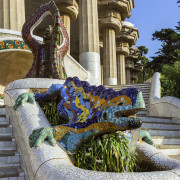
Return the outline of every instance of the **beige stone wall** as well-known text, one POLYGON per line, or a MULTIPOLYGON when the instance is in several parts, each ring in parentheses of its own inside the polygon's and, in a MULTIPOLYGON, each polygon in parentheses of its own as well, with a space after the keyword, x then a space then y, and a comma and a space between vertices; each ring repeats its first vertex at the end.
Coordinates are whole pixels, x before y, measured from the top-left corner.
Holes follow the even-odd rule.
POLYGON ((21 31, 23 24, 25 21, 25 7, 24 0, 0 0, 0 28, 21 31))

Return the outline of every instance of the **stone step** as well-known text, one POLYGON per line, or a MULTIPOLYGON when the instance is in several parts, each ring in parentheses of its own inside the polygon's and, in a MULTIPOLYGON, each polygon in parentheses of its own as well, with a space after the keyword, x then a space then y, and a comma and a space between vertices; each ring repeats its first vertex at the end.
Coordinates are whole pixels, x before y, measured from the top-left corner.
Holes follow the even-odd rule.
POLYGON ((170 123, 161 123, 147 122, 143 122, 142 127, 143 128, 150 129, 165 130, 179 130, 180 128, 180 124, 174 123, 168 124, 170 123))
POLYGON ((6 135, 9 136, 7 135, 12 135, 12 125, 7 126, 9 127, 0 127, 0 136, 6 135))
POLYGON ((169 155, 169 157, 170 157, 179 161, 180 161, 180 154, 176 155, 169 155))
POLYGON ((137 113, 136 113, 138 117, 143 116, 143 117, 147 115, 148 113, 147 108, 146 110, 140 111, 137 113))
POLYGON ((156 147, 158 150, 166 155, 170 156, 175 155, 180 156, 180 145, 174 145, 168 144, 166 145, 162 144, 164 145, 160 144, 156 144, 156 147))
POLYGON ((138 86, 142 86, 151 87, 151 83, 140 83, 138 84, 133 84, 119 85, 106 85, 106 87, 113 87, 111 86, 118 87, 122 87, 126 86, 127 87, 138 86))
POLYGON ((10 135, 9 136, 5 135, 7 136, 0 136, 0 150, 16 150, 16 142, 14 137, 10 135))
POLYGON ((173 124, 180 124, 180 120, 174 119, 170 117, 159 117, 145 116, 147 117, 142 117, 140 118, 144 121, 142 122, 151 123, 158 123, 173 124))
POLYGON ((175 129, 167 130, 169 129, 149 129, 149 130, 146 128, 141 128, 147 130, 149 131, 147 132, 149 132, 151 136, 165 136, 170 137, 168 136, 173 137, 179 137, 180 135, 180 131, 177 129, 173 130, 175 129))
POLYGON ((0 114, 6 114, 5 106, 0 106, 0 114))
POLYGON ((150 92, 151 88, 149 87, 140 87, 136 86, 130 87, 115 87, 111 86, 113 87, 105 87, 107 88, 111 88, 115 90, 115 91, 119 91, 123 89, 137 87, 135 88, 139 88, 142 92, 147 91, 145 92, 150 92))
POLYGON ((164 136, 151 136, 155 144, 162 144, 166 145, 167 144, 176 145, 180 145, 180 136, 176 137, 164 136))
POLYGON ((0 169, 1 167, 14 166, 20 166, 19 159, 19 153, 12 150, 0 150, 0 169))
POLYGON ((9 125, 9 121, 5 121, 7 120, 3 121, 0 121, 0 127, 8 127, 9 125))
POLYGON ((24 177, 24 173, 21 167, 20 166, 18 167, 14 167, 8 166, 10 167, 4 167, 0 168, 0 179, 3 178, 8 178, 8 180, 22 180, 26 179, 24 177), (12 177, 17 177, 15 178, 10 178, 12 177))

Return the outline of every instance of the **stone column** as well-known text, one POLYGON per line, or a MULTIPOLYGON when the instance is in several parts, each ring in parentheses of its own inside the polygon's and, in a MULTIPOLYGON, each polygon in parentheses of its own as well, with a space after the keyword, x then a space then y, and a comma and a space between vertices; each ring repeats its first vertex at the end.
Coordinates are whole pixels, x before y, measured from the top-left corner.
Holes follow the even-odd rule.
MULTIPOLYGON (((124 1, 120 0, 98 0, 99 19, 100 29, 103 35, 103 67, 104 65, 103 71, 104 69, 103 76, 103 83, 106 85, 117 85, 117 70, 116 51, 116 47, 112 47, 112 46, 116 45, 116 37, 113 36, 116 35, 120 32, 121 28, 121 20, 124 21, 125 19, 130 17, 132 8, 134 8, 134 4, 132 0, 128 0, 124 1)), ((119 60, 118 64, 122 64, 124 62, 122 59, 121 63, 119 60)), ((125 66, 121 68, 123 68, 126 66, 124 65, 125 66)), ((120 58, 119 56, 118 59, 120 58)))
POLYGON ((126 84, 126 74, 125 61, 125 57, 128 56, 129 52, 129 46, 131 46, 135 44, 139 36, 138 30, 136 29, 132 23, 128 22, 122 22, 122 30, 116 35, 117 43, 117 61, 118 67, 117 65, 118 79, 118 84, 122 85, 125 84, 126 84))
POLYGON ((120 31, 121 27, 121 16, 119 10, 108 4, 104 3, 104 1, 98 1, 99 3, 99 18, 100 30, 102 34, 103 48, 103 84, 106 85, 117 85, 117 68, 116 49, 116 33, 118 33, 120 31))
POLYGON ((105 28, 103 31, 103 83, 106 85, 116 85, 117 83, 117 72, 116 55, 116 43, 115 34, 115 30, 111 28, 105 28))
POLYGON ((129 44, 125 42, 117 41, 117 70, 118 84, 122 85, 125 84, 126 84, 126 80, 125 65, 125 58, 129 53, 129 44))
POLYGON ((25 7, 24 0, 0 0, 0 28, 13 30, 20 31, 22 30, 22 27, 25 21, 25 7))
POLYGON ((126 84, 131 84, 131 70, 135 69, 134 68, 134 61, 132 56, 131 58, 131 52, 128 57, 127 55, 125 62, 126 60, 126 84))
POLYGON ((126 71, 130 71, 130 78, 129 80, 129 76, 125 76, 128 77, 127 82, 126 80, 127 84, 131 84, 129 83, 133 84, 137 79, 137 75, 136 74, 142 70, 140 69, 142 69, 140 64, 138 63, 139 64, 135 64, 140 60, 141 54, 141 49, 140 51, 137 47, 133 46, 134 47, 129 48, 130 52, 128 56, 126 58, 126 71))
POLYGON ((97 0, 79 0, 79 48, 80 52, 79 59, 80 64, 87 70, 89 74, 88 76, 88 80, 90 84, 99 85, 101 84, 101 69, 100 65, 99 44, 99 33, 98 18, 97 0))
POLYGON ((130 69, 126 69, 126 84, 131 84, 131 78, 130 73, 130 69))
MULTIPOLYGON (((60 0, 56 3, 60 11, 60 14, 65 27, 69 36, 69 44, 70 42, 70 31, 71 21, 75 20, 77 17, 79 9, 78 5, 76 1, 77 0, 71 0, 67 2, 63 0, 60 0)), ((69 45, 69 51, 68 51, 70 54, 70 47, 69 45)), ((60 45, 61 43, 61 37, 60 39, 60 45)))

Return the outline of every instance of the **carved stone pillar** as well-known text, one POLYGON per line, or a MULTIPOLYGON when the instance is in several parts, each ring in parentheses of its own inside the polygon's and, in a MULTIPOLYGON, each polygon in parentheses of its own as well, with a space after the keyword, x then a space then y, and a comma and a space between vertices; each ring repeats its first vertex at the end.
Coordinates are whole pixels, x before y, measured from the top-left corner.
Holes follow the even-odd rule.
POLYGON ((20 31, 22 30, 22 27, 25 21, 25 7, 24 0, 0 0, 0 28, 13 30, 20 31))
POLYGON ((135 69, 134 68, 134 60, 130 57, 132 56, 130 56, 126 57, 126 61, 125 59, 126 64, 125 69, 126 67, 126 84, 131 84, 131 70, 135 69))
POLYGON ((127 84, 131 84, 131 83, 133 84, 137 79, 137 73, 141 71, 141 69, 138 63, 138 66, 136 63, 140 60, 141 54, 141 50, 140 50, 136 47, 133 47, 129 48, 129 54, 126 58, 126 71, 130 71, 130 79, 129 77, 126 72, 127 77, 126 75, 127 81, 126 79, 127 84))
POLYGON ((116 85, 117 83, 117 72, 116 55, 116 47, 115 34, 115 30, 111 28, 105 28, 103 31, 103 83, 106 85, 116 85))
MULTIPOLYGON (((76 1, 77 0, 64 1, 66 0, 60 0, 56 3, 60 11, 60 14, 65 27, 69 36, 69 44, 70 42, 70 31, 71 21, 75 20, 77 17, 79 9, 78 5, 76 1)), ((60 45, 62 40, 60 37, 60 45)), ((68 51, 70 54, 70 47, 69 45, 69 51, 68 51)))
MULTIPOLYGON (((100 29, 101 34, 102 32, 103 50, 103 83, 106 85, 115 85, 117 84, 117 58, 119 59, 118 64, 123 64, 123 61, 125 62, 125 58, 121 62, 119 57, 116 58, 116 37, 113 36, 115 36, 120 32, 121 28, 121 20, 125 20, 125 18, 130 17, 132 8, 134 7, 134 4, 132 0, 128 0, 124 1, 120 0, 113 1, 115 0, 98 0, 99 19, 100 29)), ((125 69, 125 63, 124 65, 123 69, 125 69)))
POLYGON ((131 78, 130 73, 130 69, 126 69, 126 84, 131 84, 131 78))
POLYGON ((126 84, 126 80, 125 67, 125 58, 129 53, 129 44, 127 42, 117 41, 117 70, 118 84, 122 84, 120 85, 126 84))
POLYGON ((99 2, 99 19, 100 29, 102 33, 103 45, 103 84, 106 85, 117 85, 117 69, 116 50, 116 33, 120 31, 121 27, 121 17, 119 11, 118 11, 108 4, 108 5, 101 4, 101 2, 99 2))
POLYGON ((99 45, 99 33, 98 18, 97 0, 79 0, 79 45, 80 53, 79 60, 80 64, 89 72, 88 80, 91 84, 100 85, 101 83, 101 68, 100 64, 99 45))
POLYGON ((125 57, 128 56, 129 52, 129 46, 131 46, 135 44, 139 36, 138 30, 136 29, 132 23, 126 22, 122 22, 122 28, 120 32, 116 35, 117 43, 117 64, 118 80, 118 84, 122 85, 125 84, 126 84, 126 74, 125 61, 125 57))

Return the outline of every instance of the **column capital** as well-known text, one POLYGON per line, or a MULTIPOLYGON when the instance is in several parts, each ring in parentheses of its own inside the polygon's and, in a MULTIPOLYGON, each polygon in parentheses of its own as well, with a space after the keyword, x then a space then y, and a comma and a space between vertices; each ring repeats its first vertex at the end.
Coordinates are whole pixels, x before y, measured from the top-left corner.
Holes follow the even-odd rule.
POLYGON ((121 29, 121 17, 120 13, 116 10, 108 7, 107 5, 106 7, 104 7, 100 10, 99 11, 99 26, 101 31, 103 31, 103 29, 110 28, 114 29, 116 32, 117 34, 121 29))
POLYGON ((126 22, 122 22, 122 27, 121 31, 117 34, 116 33, 116 38, 120 40, 121 41, 123 41, 128 42, 130 47, 133 45, 135 45, 137 40, 139 37, 139 32, 137 28, 134 28, 134 25, 132 23, 126 22))
POLYGON ((131 59, 127 58, 126 57, 125 64, 126 69, 132 69, 130 70, 134 69, 134 60, 130 58, 131 59))
POLYGON ((69 1, 65 0, 61 0, 56 3, 60 11, 61 16, 62 15, 66 14, 66 15, 70 16, 71 20, 75 20, 76 19, 79 12, 79 8, 78 4, 76 0, 67 0, 69 1))
POLYGON ((121 42, 118 38, 116 41, 116 52, 125 56, 128 56, 129 54, 129 46, 128 42, 122 41, 121 42))
POLYGON ((134 71, 136 71, 138 73, 143 71, 143 65, 140 63, 135 63, 134 66, 134 71))
POLYGON ((141 50, 140 50, 136 47, 130 47, 129 50, 129 55, 125 58, 133 59, 135 63, 136 62, 139 61, 141 56, 141 50))
POLYGON ((115 30, 117 34, 121 29, 121 14, 119 9, 112 4, 111 0, 107 1, 109 2, 104 3, 104 1, 98 0, 98 6, 99 20, 99 24, 101 31, 106 28, 111 28, 115 30))
POLYGON ((142 64, 138 63, 137 62, 134 66, 134 67, 131 71, 131 78, 132 82, 134 79, 135 81, 138 80, 138 76, 141 71, 142 73, 143 68, 142 64))
POLYGON ((104 6, 108 6, 110 7, 111 5, 112 9, 115 9, 119 11, 121 15, 121 18, 124 22, 125 18, 129 18, 131 16, 131 12, 134 7, 134 0, 98 0, 98 7, 100 8, 104 6))

